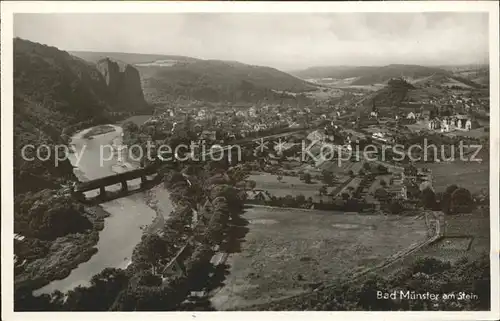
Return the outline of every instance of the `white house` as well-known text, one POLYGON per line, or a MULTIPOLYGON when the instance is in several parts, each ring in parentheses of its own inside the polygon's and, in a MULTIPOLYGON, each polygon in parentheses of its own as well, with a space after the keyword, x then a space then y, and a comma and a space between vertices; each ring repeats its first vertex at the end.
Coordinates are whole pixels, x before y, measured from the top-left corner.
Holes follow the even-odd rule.
POLYGON ((313 142, 316 141, 324 141, 326 137, 326 135, 318 130, 311 132, 307 137, 307 139, 313 142))
POLYGON ((255 107, 251 107, 248 111, 248 115, 251 117, 256 117, 257 115, 257 111, 255 107))
POLYGON ((416 117, 415 113, 411 112, 409 112, 406 118, 409 119, 416 119, 416 117))

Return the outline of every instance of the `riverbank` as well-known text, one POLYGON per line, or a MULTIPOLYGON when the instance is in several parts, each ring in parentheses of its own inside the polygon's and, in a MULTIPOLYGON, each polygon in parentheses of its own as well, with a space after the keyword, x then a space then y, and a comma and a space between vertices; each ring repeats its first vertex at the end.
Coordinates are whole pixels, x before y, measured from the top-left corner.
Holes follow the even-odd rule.
MULTIPOLYGON (((137 193, 130 196, 94 206, 85 206, 86 216, 92 224, 92 228, 86 233, 71 234, 50 242, 45 243, 49 249, 43 256, 22 266, 22 272, 16 273, 16 285, 33 290, 33 295, 49 294, 56 290, 66 292, 80 285, 86 286, 92 277, 106 267, 125 268, 130 260, 133 248, 140 240, 143 233, 141 227, 150 223, 155 217, 155 211, 146 205, 145 193, 137 193)), ((121 127, 114 125, 107 125, 85 129, 73 135, 72 140, 78 152, 84 149, 85 153, 76 168, 75 155, 69 155, 74 167, 74 172, 79 181, 85 181, 94 179, 135 168, 137 164, 128 162, 121 143, 121 127), (112 157, 104 157, 109 160, 101 164, 101 146, 107 144, 113 144, 112 157), (94 139, 88 139, 90 134, 94 139)))
POLYGON ((85 133, 82 137, 85 139, 91 139, 95 136, 96 136, 108 133, 115 131, 115 129, 113 126, 109 125, 99 125, 94 127, 93 127, 85 133))
POLYGON ((146 204, 150 207, 156 212, 156 216, 152 223, 143 229, 144 233, 155 233, 159 232, 164 225, 166 220, 170 217, 171 212, 174 211, 174 207, 170 198, 170 194, 166 188, 161 184, 160 184, 145 192, 145 196, 146 204))
MULTIPOLYGON (((16 284, 32 290, 34 295, 49 294, 56 290, 66 292, 78 286, 87 286, 91 278, 107 267, 118 268, 126 268, 130 262, 133 250, 145 233, 158 233, 174 208, 170 200, 170 193, 160 184, 144 192, 134 194, 95 206, 85 207, 86 215, 93 227, 85 233, 67 235, 47 244, 49 250, 41 258, 23 265, 23 272, 16 275, 16 284)), ((123 144, 121 127, 114 125, 107 125, 105 132, 96 133, 91 127, 73 135, 72 140, 77 151, 86 150, 74 171, 79 181, 87 181, 140 167, 138 163, 129 159, 123 144), (105 161, 101 162, 101 145, 112 144, 113 148, 112 153, 104 157, 105 161), (87 138, 90 132, 96 135, 91 139, 87 138)), ((77 164, 71 154, 72 165, 77 164)))

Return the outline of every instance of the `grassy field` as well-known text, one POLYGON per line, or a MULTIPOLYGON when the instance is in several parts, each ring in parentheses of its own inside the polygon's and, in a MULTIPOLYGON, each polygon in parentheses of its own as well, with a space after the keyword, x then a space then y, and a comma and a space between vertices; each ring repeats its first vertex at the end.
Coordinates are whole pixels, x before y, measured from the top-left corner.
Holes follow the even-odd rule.
POLYGON ((319 166, 320 171, 321 170, 326 170, 331 172, 335 175, 344 175, 350 170, 351 170, 356 174, 358 173, 361 168, 362 168, 364 163, 363 161, 355 162, 348 160, 337 160, 333 160, 331 161, 326 161, 319 166))
POLYGON ((412 217, 399 217, 373 216, 293 209, 282 209, 263 207, 250 207, 242 217, 248 221, 248 231, 242 240, 238 251, 230 255, 227 264, 227 275, 223 286, 213 294, 212 303, 218 310, 238 309, 248 305, 260 303, 309 290, 320 282, 329 282, 346 273, 355 272, 375 265, 392 255, 426 239, 425 220, 412 217))
POLYGON ((472 137, 476 138, 489 137, 489 132, 485 132, 483 127, 479 128, 473 129, 469 131, 454 131, 450 133, 450 135, 455 136, 459 136, 472 137))
MULTIPOLYGON (((307 198, 319 195, 319 189, 325 184, 317 179, 312 179, 310 184, 301 181, 299 177, 291 176, 282 176, 282 180, 278 182, 277 175, 265 173, 254 173, 247 178, 256 182, 256 189, 268 191, 272 195, 279 197, 290 195, 295 196, 302 195, 307 198)), ((345 185, 349 179, 349 177, 345 175, 335 175, 335 183, 331 186, 327 187, 327 193, 331 193, 337 190, 340 191, 345 185)))
POLYGON ((307 197, 318 195, 318 191, 323 184, 320 181, 313 179, 310 184, 306 184, 305 182, 301 181, 299 177, 289 176, 283 176, 282 180, 278 182, 277 175, 265 173, 251 174, 248 179, 256 182, 256 190, 266 190, 272 195, 279 197, 290 195, 294 196, 303 195, 307 197))
POLYGON ((455 161, 457 162, 443 163, 428 163, 419 165, 419 167, 424 167, 432 170, 433 180, 433 185, 436 191, 444 191, 447 186, 454 184, 469 189, 472 193, 481 191, 484 188, 489 188, 489 162, 465 162, 455 161))

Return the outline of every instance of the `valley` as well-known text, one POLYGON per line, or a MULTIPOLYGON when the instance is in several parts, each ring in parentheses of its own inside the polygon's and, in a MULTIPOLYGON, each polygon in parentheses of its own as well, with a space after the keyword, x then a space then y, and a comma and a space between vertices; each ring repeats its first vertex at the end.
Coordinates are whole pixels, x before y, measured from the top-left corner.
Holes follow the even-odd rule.
MULTIPOLYGON (((482 297, 476 302, 453 302, 453 307, 479 309, 490 303, 472 276, 489 271, 489 262, 482 256, 488 249, 489 187, 489 156, 473 164, 450 159, 461 143, 483 146, 482 155, 489 155, 489 91, 484 68, 407 65, 314 67, 288 73, 275 68, 232 61, 169 55, 79 51, 68 52, 19 38, 15 40, 14 143, 16 309, 26 311, 175 311, 182 310, 405 309, 407 303, 374 301, 372 287, 375 282, 388 291, 402 286, 443 291, 444 283, 456 290, 462 284, 482 297), (75 196, 77 183, 140 168, 153 167, 160 183, 138 192, 90 206, 75 196), (28 161, 21 153, 25 145, 47 145, 49 151, 71 146, 72 153, 28 161), (428 156, 421 146, 425 140, 444 151, 428 156), (58 156, 66 156, 60 166, 52 166, 58 156), (424 274, 428 277, 416 285, 411 281, 424 274)), ((141 177, 124 184, 139 185, 141 177)), ((445 308, 452 303, 440 302, 445 308)))

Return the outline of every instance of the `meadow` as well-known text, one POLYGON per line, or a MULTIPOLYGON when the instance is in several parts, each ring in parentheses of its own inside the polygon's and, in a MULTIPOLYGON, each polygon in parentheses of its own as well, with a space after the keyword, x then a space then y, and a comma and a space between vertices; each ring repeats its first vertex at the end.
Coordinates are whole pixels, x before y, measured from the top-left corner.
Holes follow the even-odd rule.
POLYGON ((226 278, 222 287, 213 294, 211 302, 216 309, 232 310, 308 291, 323 282, 330 282, 347 273, 353 273, 375 266, 394 254, 426 240, 427 231, 424 219, 409 217, 363 215, 311 210, 286 209, 256 206, 248 208, 242 217, 248 222, 246 235, 242 238, 239 250, 231 254, 226 262, 226 278))
POLYGON ((428 163, 419 165, 419 167, 423 167, 431 169, 433 178, 433 186, 436 191, 443 192, 449 185, 456 184, 457 186, 467 188, 472 193, 476 193, 489 188, 489 162, 484 161, 482 162, 470 162, 454 161, 456 162, 428 163))

